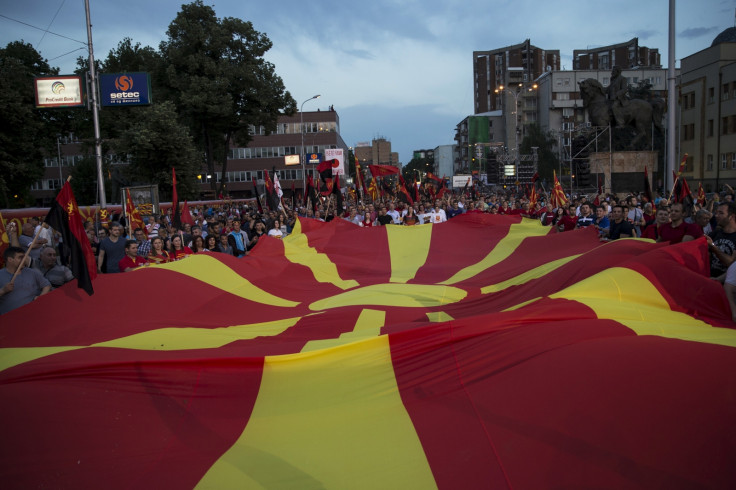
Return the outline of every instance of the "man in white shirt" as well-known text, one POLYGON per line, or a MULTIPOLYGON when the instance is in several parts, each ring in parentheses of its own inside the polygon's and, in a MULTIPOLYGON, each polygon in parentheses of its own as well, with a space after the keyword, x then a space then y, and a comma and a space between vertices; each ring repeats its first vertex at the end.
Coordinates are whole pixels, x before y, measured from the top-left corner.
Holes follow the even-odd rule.
POLYGON ((393 223, 398 225, 401 224, 401 216, 399 212, 395 209, 395 207, 394 203, 389 203, 389 209, 386 214, 392 218, 393 222, 393 223))
POLYGON ((431 223, 435 224, 445 222, 447 221, 446 212, 440 207, 439 203, 436 203, 434 209, 430 214, 430 219, 431 223))

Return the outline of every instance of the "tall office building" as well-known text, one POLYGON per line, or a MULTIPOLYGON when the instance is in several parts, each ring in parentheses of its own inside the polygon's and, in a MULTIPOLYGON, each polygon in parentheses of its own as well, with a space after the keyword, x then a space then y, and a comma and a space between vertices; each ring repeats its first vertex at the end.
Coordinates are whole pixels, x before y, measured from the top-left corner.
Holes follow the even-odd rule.
POLYGON ((397 152, 392 152, 391 142, 383 137, 379 137, 372 140, 370 144, 366 142, 357 143, 354 149, 354 154, 362 164, 379 164, 392 165, 396 166, 400 164, 397 152))
POLYGON ((547 71, 560 70, 560 50, 546 50, 532 45, 528 39, 521 43, 516 45, 485 51, 473 51, 474 86, 474 115, 502 109, 503 102, 502 95, 495 91, 502 86, 506 87, 523 83, 530 83, 547 71))
POLYGON ((626 42, 600 47, 573 51, 573 70, 611 70, 615 65, 623 69, 648 68, 662 68, 660 55, 658 49, 653 49, 643 46, 639 46, 638 38, 635 37, 626 42))

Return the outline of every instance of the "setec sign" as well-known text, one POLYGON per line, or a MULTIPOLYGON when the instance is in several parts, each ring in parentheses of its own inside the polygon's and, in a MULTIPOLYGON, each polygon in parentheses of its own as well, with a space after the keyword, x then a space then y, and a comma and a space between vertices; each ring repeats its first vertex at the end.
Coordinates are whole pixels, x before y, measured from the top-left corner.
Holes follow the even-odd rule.
POLYGON ((150 92, 150 78, 147 72, 138 72, 136 73, 108 74, 101 74, 99 78, 100 82, 100 97, 102 106, 117 106, 124 105, 129 106, 146 105, 150 105, 151 101, 150 92))

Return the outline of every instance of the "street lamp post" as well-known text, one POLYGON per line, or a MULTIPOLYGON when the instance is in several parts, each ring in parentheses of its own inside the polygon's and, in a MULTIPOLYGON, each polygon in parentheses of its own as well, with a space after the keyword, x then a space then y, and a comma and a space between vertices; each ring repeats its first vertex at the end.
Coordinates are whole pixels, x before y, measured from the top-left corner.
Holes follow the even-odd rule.
POLYGON ((305 103, 311 100, 321 97, 322 96, 318 94, 302 102, 300 109, 300 121, 301 143, 300 158, 302 170, 303 182, 302 192, 306 194, 306 161, 304 149, 304 138, 303 115, 303 107, 305 103))
MULTIPOLYGON (((518 104, 519 95, 524 92, 522 83, 519 83, 515 91, 501 85, 494 92, 499 94, 503 92, 514 96, 515 106, 515 110, 514 114, 515 120, 515 147, 516 151, 515 168, 516 179, 518 180, 519 162, 519 127, 518 104)), ((527 88, 526 92, 531 92, 537 88, 537 84, 533 84, 527 88)))

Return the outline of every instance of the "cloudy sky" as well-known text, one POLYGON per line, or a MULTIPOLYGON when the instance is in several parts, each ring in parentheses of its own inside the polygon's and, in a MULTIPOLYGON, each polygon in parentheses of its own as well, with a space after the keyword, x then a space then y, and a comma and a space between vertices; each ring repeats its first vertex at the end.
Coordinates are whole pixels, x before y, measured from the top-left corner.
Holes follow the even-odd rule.
MULTIPOLYGON (((408 163, 413 151, 453 143, 455 125, 473 111, 472 52, 517 44, 529 38, 532 44, 543 49, 560 49, 563 69, 572 69, 572 50, 619 43, 638 36, 640 45, 659 49, 664 67, 668 58, 668 0, 619 0, 615 2, 556 0, 442 0, 365 1, 345 0, 221 0, 207 1, 220 17, 236 17, 253 22, 255 29, 268 35, 275 47, 266 55, 299 105, 317 93, 323 96, 304 105, 304 110, 326 109, 332 104, 340 116, 342 137, 349 146, 381 136, 389 140, 403 163, 408 163)), ((64 73, 72 72, 77 56, 86 56, 82 43, 87 41, 84 0, 0 0, 0 46, 21 39, 31 44, 64 73)), ((170 0, 129 0, 122 2, 90 0, 95 57, 104 58, 124 37, 157 48, 183 2, 170 0)), ((735 24, 736 0, 678 0, 676 7, 676 61, 707 48, 718 33, 735 24)))

